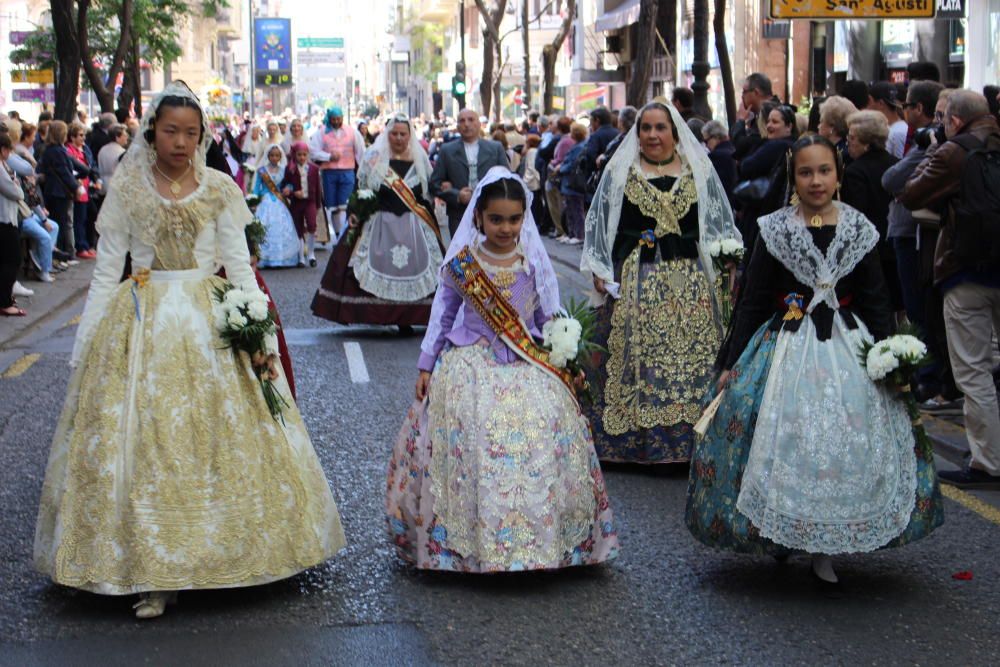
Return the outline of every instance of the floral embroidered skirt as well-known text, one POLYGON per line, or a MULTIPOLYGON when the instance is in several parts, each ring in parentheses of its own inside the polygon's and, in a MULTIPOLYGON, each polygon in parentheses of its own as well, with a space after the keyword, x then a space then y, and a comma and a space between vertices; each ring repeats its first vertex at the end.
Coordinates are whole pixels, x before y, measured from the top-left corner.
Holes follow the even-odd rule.
POLYGON ((701 399, 712 383, 714 358, 721 343, 720 331, 715 323, 707 278, 695 260, 683 259, 641 264, 629 258, 621 268, 621 300, 609 299, 597 312, 596 342, 606 349, 607 353, 595 353, 587 370, 594 400, 584 408, 593 426, 595 447, 601 461, 652 464, 684 462, 689 460, 694 439, 693 425, 701 414, 701 399))
POLYGON ((328 263, 312 304, 312 311, 317 316, 337 323, 411 326, 427 324, 438 279, 438 271, 442 258, 435 235, 413 215, 397 216, 384 212, 378 214, 366 225, 352 246, 348 241, 348 233, 343 234, 328 263))
MULTIPOLYGON (((686 511, 686 524, 693 535, 704 544, 719 549, 760 555, 789 553, 792 546, 814 552, 840 552, 849 550, 851 539, 839 549, 818 543, 808 544, 803 540, 791 541, 782 529, 771 533, 774 538, 789 544, 779 544, 763 536, 760 529, 739 507, 741 494, 745 486, 745 472, 752 455, 752 447, 779 336, 766 323, 753 337, 733 369, 724 397, 704 439, 695 446, 692 457, 686 511)), ((899 546, 925 537, 943 522, 943 507, 930 448, 925 449, 918 444, 914 450, 916 484, 912 509, 902 531, 895 530, 896 537, 880 540, 885 547, 899 546)), ((814 480, 802 480, 805 485, 820 489, 830 481, 818 475, 814 480)), ((803 326, 798 335, 816 336, 810 327, 803 326)), ((714 398, 713 389, 706 400, 714 398)), ((804 534, 814 534, 811 529, 804 534)), ((895 471, 885 470, 890 475, 895 471)))
POLYGON ((292 216, 287 206, 269 193, 265 193, 255 213, 266 229, 265 239, 260 244, 259 268, 297 267, 302 259, 302 244, 295 227, 292 216))
POLYGON ((618 540, 589 426, 560 382, 525 362, 498 364, 488 347, 474 345, 446 350, 437 364, 427 402, 413 404, 400 432, 388 468, 386 507, 389 534, 400 555, 421 569, 467 572, 492 572, 550 569, 599 563, 617 556, 618 540))
MULTIPOLYGON (((43 486, 34 550, 36 567, 58 583, 103 594, 125 594, 145 591, 250 586, 289 577, 334 555, 345 543, 336 504, 294 401, 284 411, 285 425, 272 419, 248 359, 224 348, 212 325, 213 291, 223 280, 195 271, 154 271, 147 285, 133 290, 131 281, 120 285, 70 381, 67 399, 57 428, 43 486)), ((287 397, 288 385, 280 377, 277 389, 287 397)))

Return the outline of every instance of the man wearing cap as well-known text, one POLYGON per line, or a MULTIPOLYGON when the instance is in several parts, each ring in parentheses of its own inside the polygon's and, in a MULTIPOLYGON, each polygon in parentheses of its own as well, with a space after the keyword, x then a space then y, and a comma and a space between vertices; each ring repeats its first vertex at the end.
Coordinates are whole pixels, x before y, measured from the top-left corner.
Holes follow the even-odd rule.
POLYGON ((887 81, 873 83, 869 89, 869 102, 868 109, 880 111, 886 118, 889 125, 889 134, 886 144, 886 151, 899 160, 904 156, 909 129, 908 125, 901 115, 902 106, 900 93, 897 86, 887 81))
POLYGON ((347 203, 355 185, 355 170, 365 150, 365 145, 359 133, 349 126, 344 126, 342 109, 335 107, 327 111, 323 127, 312 135, 309 146, 311 159, 319 164, 323 188, 324 207, 327 213, 327 217, 333 221, 334 233, 338 238, 346 226, 346 213, 347 203))

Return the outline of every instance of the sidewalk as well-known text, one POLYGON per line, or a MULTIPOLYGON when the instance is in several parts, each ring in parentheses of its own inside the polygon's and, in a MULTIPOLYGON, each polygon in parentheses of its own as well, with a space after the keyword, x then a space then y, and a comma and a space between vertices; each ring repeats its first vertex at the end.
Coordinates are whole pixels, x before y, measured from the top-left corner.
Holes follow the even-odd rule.
POLYGON ((95 261, 82 261, 78 265, 54 276, 56 282, 44 283, 20 278, 22 285, 34 291, 34 295, 30 297, 17 297, 18 306, 27 312, 27 317, 0 317, 0 351, 7 349, 28 333, 38 328, 57 315, 66 307, 84 295, 90 283, 95 261))

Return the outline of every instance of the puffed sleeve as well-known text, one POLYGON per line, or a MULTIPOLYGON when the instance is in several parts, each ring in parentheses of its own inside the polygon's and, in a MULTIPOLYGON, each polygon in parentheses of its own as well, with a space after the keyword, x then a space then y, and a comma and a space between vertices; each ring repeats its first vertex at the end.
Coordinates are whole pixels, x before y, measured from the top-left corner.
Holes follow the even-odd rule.
MULTIPOLYGON (((263 293, 259 286, 253 269, 250 262, 250 256, 244 228, 252 221, 252 216, 235 183, 227 179, 226 183, 227 201, 225 208, 218 218, 216 234, 217 252, 219 260, 225 269, 228 281, 247 292, 256 292, 263 293)), ((276 335, 271 334, 265 342, 265 352, 278 355, 278 343, 276 335)))
POLYGON ((104 316, 109 302, 120 281, 130 247, 131 237, 130 227, 121 205, 119 190, 112 190, 104 201, 96 226, 100 236, 97 248, 96 264, 83 313, 79 324, 70 362, 71 367, 76 367, 86 347, 104 316))
POLYGON ((432 372, 437 359, 445 344, 447 335, 451 332, 459 309, 463 302, 462 297, 456 289, 451 277, 443 273, 438 289, 440 294, 444 301, 445 307, 440 317, 440 332, 437 339, 433 343, 433 353, 421 352, 418 363, 418 370, 432 372))

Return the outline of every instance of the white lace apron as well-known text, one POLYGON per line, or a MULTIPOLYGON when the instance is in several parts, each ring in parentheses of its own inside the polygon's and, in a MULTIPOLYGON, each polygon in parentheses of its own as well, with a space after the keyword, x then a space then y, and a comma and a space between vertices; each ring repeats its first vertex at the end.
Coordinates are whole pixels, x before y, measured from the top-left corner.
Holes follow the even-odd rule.
MULTIPOLYGON (((916 468, 912 430, 903 406, 888 390, 870 380, 858 357, 862 339, 872 339, 866 327, 860 320, 856 329, 850 330, 842 317, 835 317, 829 340, 820 341, 811 317, 806 316, 798 330, 779 333, 737 505, 765 537, 785 546, 813 553, 870 552, 886 544, 905 530, 915 502, 916 468)), ((815 291, 805 312, 809 314, 822 302, 836 311, 840 308, 834 285, 850 273, 879 240, 876 229, 860 212, 838 203, 839 221, 835 236, 825 255, 818 249, 795 208, 786 208, 760 220, 760 232, 769 252, 801 282, 815 291)))

